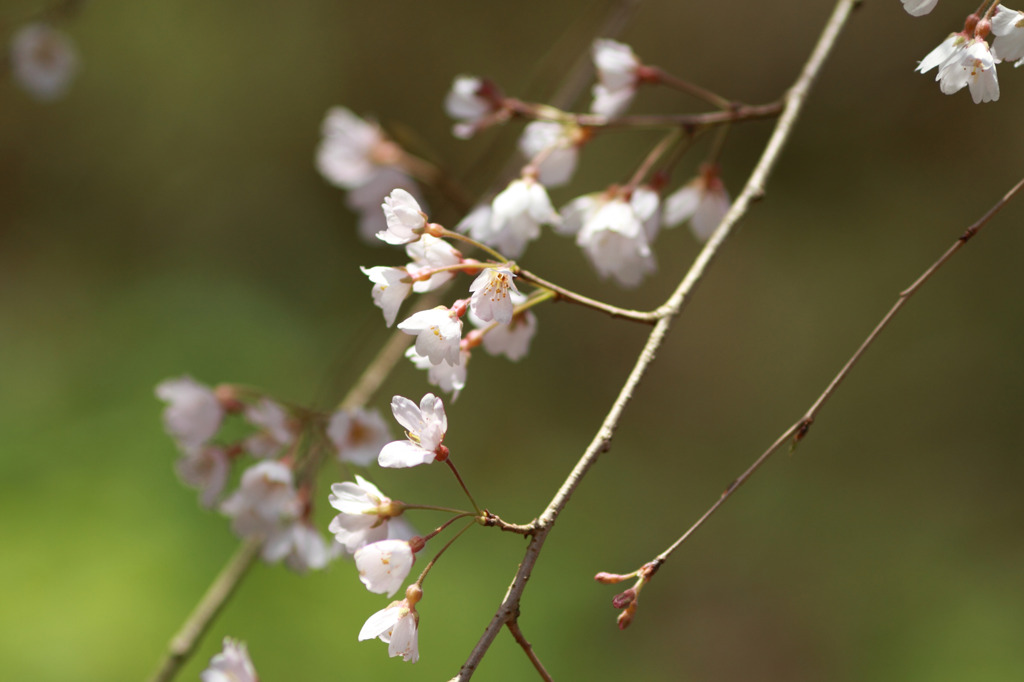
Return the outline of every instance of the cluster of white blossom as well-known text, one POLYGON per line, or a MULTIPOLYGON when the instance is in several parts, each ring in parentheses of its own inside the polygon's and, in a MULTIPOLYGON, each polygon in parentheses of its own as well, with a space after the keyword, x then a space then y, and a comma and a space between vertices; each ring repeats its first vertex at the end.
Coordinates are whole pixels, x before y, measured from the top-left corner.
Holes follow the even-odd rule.
MULTIPOLYGON (((983 2, 977 11, 967 17, 963 31, 952 33, 920 62, 916 70, 922 74, 937 68, 936 79, 943 94, 952 94, 968 86, 974 103, 997 101, 1000 93, 996 65, 1002 62, 1014 62, 1015 67, 1024 63, 1024 13, 993 3, 981 14, 988 2, 983 2), (990 33, 996 36, 990 47, 987 39, 990 33)), ((937 4, 937 0, 901 0, 908 14, 919 16, 929 13, 937 4)))
POLYGON ((259 682, 259 678, 249 655, 245 644, 226 637, 223 641, 222 651, 212 657, 208 667, 200 673, 201 682, 259 682))
POLYGON ((37 99, 47 101, 56 99, 65 94, 78 68, 78 57, 76 49, 67 35, 45 23, 30 23, 20 28, 12 37, 10 47, 10 62, 14 78, 18 84, 37 99))

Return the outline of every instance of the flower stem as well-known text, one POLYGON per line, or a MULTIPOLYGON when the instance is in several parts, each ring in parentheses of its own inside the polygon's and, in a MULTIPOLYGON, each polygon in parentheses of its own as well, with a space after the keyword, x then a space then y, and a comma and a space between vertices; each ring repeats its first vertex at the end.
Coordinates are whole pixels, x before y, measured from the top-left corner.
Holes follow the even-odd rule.
POLYGON ((472 245, 487 253, 502 263, 508 262, 508 259, 495 250, 480 242, 466 235, 445 228, 442 236, 448 238, 458 240, 472 245))
MULTIPOLYGON (((438 551, 423 570, 415 583, 416 585, 421 586, 428 573, 443 553, 469 528, 475 524, 475 520, 467 524, 438 551)), ((440 528, 428 537, 434 536, 459 517, 450 520, 440 528)))
POLYGON ((454 464, 449 456, 445 461, 456 478, 459 484, 465 493, 474 508, 476 514, 479 515, 482 513, 481 509, 474 499, 468 489, 454 464))

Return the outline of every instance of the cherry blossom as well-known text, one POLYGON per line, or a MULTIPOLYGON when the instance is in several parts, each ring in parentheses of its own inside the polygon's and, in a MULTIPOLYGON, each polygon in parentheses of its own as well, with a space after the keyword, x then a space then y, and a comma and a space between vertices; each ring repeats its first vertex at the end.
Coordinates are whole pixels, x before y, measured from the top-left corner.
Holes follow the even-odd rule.
POLYGON ((405 173, 393 167, 383 167, 364 184, 349 191, 346 200, 346 205, 359 214, 358 233, 363 240, 374 245, 381 245, 376 234, 387 229, 386 217, 381 210, 381 204, 393 189, 400 188, 409 192, 426 211, 426 206, 417 183, 405 173))
POLYGON ((66 35, 46 24, 40 23, 31 23, 20 28, 12 37, 10 57, 13 76, 22 87, 39 100, 55 100, 65 93, 78 67, 78 56, 72 43, 66 35))
POLYGON ((470 357, 470 352, 460 346, 460 356, 458 365, 450 365, 446 363, 433 364, 428 358, 417 353, 415 348, 411 347, 406 350, 405 355, 412 362, 416 368, 427 372, 428 383, 435 386, 448 393, 452 393, 452 401, 455 401, 466 384, 468 364, 470 357))
POLYGON ((592 47, 592 55, 597 72, 598 82, 593 88, 594 99, 591 108, 591 112, 609 117, 619 116, 629 105, 635 94, 638 80, 637 71, 641 64, 639 59, 628 45, 609 39, 596 39, 592 47))
POLYGON ((407 440, 391 442, 382 449, 377 459, 381 467, 402 468, 425 464, 435 461, 439 454, 447 455, 447 450, 442 444, 447 428, 447 421, 442 400, 429 393, 422 398, 419 406, 407 398, 400 396, 394 396, 391 405, 395 418, 406 430, 407 440))
POLYGON ((224 638, 222 651, 211 658, 209 666, 199 674, 202 682, 259 682, 258 676, 248 654, 245 644, 229 638, 224 638))
POLYGON ((940 83, 940 90, 945 94, 953 94, 968 85, 973 101, 979 103, 998 100, 999 91, 994 58, 987 42, 983 40, 973 39, 961 49, 955 51, 939 68, 937 79, 940 83))
POLYGON ((999 59, 1005 61, 1016 61, 1018 67, 1024 59, 1024 13, 998 5, 996 11, 991 20, 991 31, 996 36, 992 45, 992 52, 999 59))
POLYGON ((458 76, 454 80, 451 88, 445 97, 445 109, 449 116, 459 121, 453 128, 453 136, 462 139, 467 139, 475 133, 481 121, 500 107, 501 96, 494 84, 481 78, 470 76, 458 76))
MULTIPOLYGON (((492 355, 505 355, 509 360, 518 361, 528 353, 530 343, 537 330, 537 320, 532 311, 526 310, 513 316, 509 324, 505 325, 498 325, 481 320, 470 312, 470 318, 474 325, 486 329, 481 342, 486 352, 492 355)), ((512 294, 512 302, 517 305, 525 301, 526 297, 521 294, 512 294)))
POLYGON ((907 13, 913 16, 920 16, 930 13, 937 3, 937 0, 902 0, 902 3, 907 13))
POLYGON ((413 284, 406 269, 393 267, 377 266, 369 268, 360 267, 361 271, 367 276, 374 285, 371 293, 374 305, 381 308, 387 326, 391 327, 394 323, 401 304, 413 289, 413 284))
POLYGON ((224 416, 224 409, 213 391, 208 387, 187 376, 166 380, 155 388, 156 397, 170 404, 164 409, 163 418, 166 430, 177 442, 184 449, 196 447, 208 441, 218 432, 224 416))
POLYGON ((333 518, 327 530, 335 535, 335 540, 351 554, 365 545, 389 538, 390 521, 403 511, 400 504, 395 504, 374 485, 356 474, 356 482, 336 483, 332 485, 328 503, 341 513, 333 518))
POLYGON ((270 564, 283 560, 290 569, 298 573, 322 569, 337 555, 340 548, 335 545, 328 545, 318 531, 305 520, 299 520, 279 528, 269 536, 261 549, 261 557, 270 564))
POLYGON ((408 334, 416 336, 415 348, 417 353, 429 358, 431 363, 436 364, 443 362, 453 365, 459 364, 459 347, 462 330, 462 322, 457 310, 439 306, 435 308, 418 312, 398 324, 398 328, 408 334))
POLYGON ((337 450, 340 460, 365 467, 375 460, 380 450, 390 439, 389 429, 379 411, 356 408, 337 410, 331 417, 326 429, 327 435, 337 450))
POLYGON ((519 149, 528 159, 532 160, 543 152, 547 152, 538 165, 538 182, 549 188, 561 186, 569 182, 577 166, 579 153, 573 138, 578 129, 557 122, 535 121, 526 126, 519 141, 519 149))
POLYGON ((557 225, 561 219, 553 207, 544 186, 529 177, 513 181, 493 199, 491 217, 486 234, 473 237, 496 248, 509 258, 516 258, 522 255, 528 242, 540 236, 540 224, 557 225))
POLYGON ((354 559, 361 581, 370 592, 392 596, 398 591, 408 575, 415 560, 414 552, 409 541, 388 539, 364 545, 355 552, 354 559))
POLYGON ((376 123, 366 121, 344 107, 333 107, 328 111, 322 126, 323 138, 317 150, 316 159, 318 169, 327 180, 340 187, 350 190, 367 184, 378 174, 381 169, 392 164, 396 161, 400 151, 394 143, 389 141, 376 123))
POLYGON ((468 290, 473 293, 470 300, 470 307, 476 316, 485 321, 495 320, 502 324, 508 324, 512 318, 514 307, 511 293, 519 293, 512 279, 516 276, 507 266, 482 269, 468 290))
POLYGON ((709 165, 703 166, 698 176, 665 199, 664 216, 665 225, 671 227, 689 219, 691 230, 700 242, 706 241, 718 226, 730 207, 730 199, 720 178, 717 166, 709 165))
POLYGON ((295 520, 301 510, 301 502, 295 489, 292 470, 280 461, 264 460, 250 467, 243 473, 239 488, 220 505, 221 512, 232 518, 232 528, 239 536, 267 538, 279 530, 283 524, 295 520))
POLYGON ((200 491, 200 502, 204 507, 212 508, 224 487, 230 471, 230 460, 225 449, 221 447, 212 445, 201 445, 189 449, 176 463, 175 468, 183 483, 200 491))
POLYGON ((382 206, 386 219, 387 229, 377 233, 377 237, 384 242, 395 245, 405 244, 418 240, 427 227, 426 216, 413 196, 406 190, 399 188, 392 191, 389 196, 385 198, 382 206))
MULTIPOLYGON (((463 261, 462 254, 446 241, 425 233, 419 240, 406 245, 406 251, 412 262, 405 268, 411 276, 416 276, 424 271, 457 265, 463 261)), ((413 290, 417 293, 424 293, 438 288, 452 279, 457 273, 451 270, 433 273, 428 279, 415 281, 412 286, 413 290)))
MULTIPOLYGON (((576 234, 577 243, 583 250, 601 276, 614 278, 623 286, 636 286, 642 281, 643 277, 656 269, 655 259, 649 247, 644 223, 650 216, 638 213, 632 205, 621 197, 609 198, 603 195, 585 195, 573 201, 564 209, 566 226, 563 232, 578 230, 576 234)), ((648 211, 650 203, 642 200, 641 208, 648 211)))
POLYGON ((377 638, 389 644, 388 651, 390 657, 401 656, 404 661, 415 663, 419 659, 417 633, 419 616, 415 606, 422 596, 422 589, 417 585, 411 585, 406 591, 406 599, 393 602, 383 609, 370 616, 361 629, 357 639, 361 641, 377 638))
POLYGON ((296 435, 288 412, 279 404, 266 398, 261 398, 256 404, 246 406, 244 414, 248 422, 262 431, 246 439, 244 445, 245 450, 256 457, 263 458, 275 456, 295 441, 296 435))

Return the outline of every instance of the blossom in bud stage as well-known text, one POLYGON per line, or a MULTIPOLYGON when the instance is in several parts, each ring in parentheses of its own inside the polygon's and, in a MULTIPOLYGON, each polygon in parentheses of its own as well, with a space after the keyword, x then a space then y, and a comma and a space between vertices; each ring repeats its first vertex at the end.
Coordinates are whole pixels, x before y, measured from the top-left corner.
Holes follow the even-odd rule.
POLYGON ((295 440, 296 436, 288 412, 279 404, 266 398, 262 398, 254 405, 246 406, 244 414, 248 422, 262 431, 250 437, 245 440, 244 447, 247 452, 258 458, 264 458, 276 456, 285 448, 291 445, 295 440))
POLYGON ((178 443, 184 449, 190 449, 203 444, 215 435, 219 429, 224 416, 224 409, 212 390, 188 376, 166 380, 155 388, 156 397, 170 404, 164 409, 163 418, 166 430, 178 443))
POLYGON ((991 20, 991 31, 996 37, 993 42, 992 51, 997 58, 1004 61, 1016 61, 1016 67, 1024 61, 1024 13, 998 5, 996 11, 991 20))
POLYGON ((462 139, 467 139, 475 133, 479 123, 498 108, 500 95, 493 84, 477 77, 467 76, 458 76, 454 80, 451 88, 445 97, 445 110, 450 117, 459 121, 453 128, 453 136, 462 139))
POLYGON ((932 9, 937 5, 937 0, 902 0, 903 6, 907 13, 915 17, 924 15, 932 11, 932 9))
POLYGON ((290 569, 300 574, 312 570, 321 570, 340 552, 340 547, 333 544, 329 546, 319 532, 305 521, 299 520, 281 527, 268 537, 261 550, 261 556, 267 563, 274 563, 283 560, 290 569))
POLYGON ((427 371, 428 382, 446 392, 452 394, 452 401, 455 401, 466 384, 467 371, 470 354, 468 350, 460 348, 460 356, 458 365, 450 365, 446 363, 433 364, 428 358, 417 353, 415 347, 411 347, 406 350, 405 355, 414 365, 418 369, 427 371))
POLYGON ((349 552, 353 553, 365 545, 378 542, 389 538, 390 521, 401 512, 401 506, 395 504, 370 482, 357 475, 356 482, 336 483, 332 485, 329 500, 331 506, 341 512, 332 519, 328 529, 335 536, 335 540, 349 552))
POLYGON ((415 558, 409 541, 388 539, 364 545, 355 552, 354 559, 361 581, 370 592, 392 596, 398 591, 408 575, 415 558))
POLYGON ((548 152, 538 164, 538 181, 548 188, 561 186, 569 182, 577 166, 579 153, 578 148, 573 139, 575 129, 558 122, 534 121, 526 126, 519 141, 519 150, 529 159, 533 159, 543 152, 548 152))
POLYGON ((239 536, 267 538, 279 530, 282 524, 295 520, 301 510, 301 502, 295 488, 291 469, 280 461, 264 460, 252 466, 243 473, 239 488, 220 505, 221 512, 232 518, 232 528, 239 536))
POLYGON ((399 188, 393 190, 384 200, 382 205, 388 229, 377 233, 377 237, 387 243, 395 245, 405 244, 418 240, 427 226, 426 217, 415 198, 407 191, 399 188))
POLYGON ((34 23, 23 26, 12 37, 10 57, 14 79, 26 90, 39 100, 55 100, 65 93, 78 67, 78 58, 72 42, 66 35, 46 24, 40 23, 34 23))
POLYGON ((201 682, 258 682, 259 678, 248 654, 245 644, 229 638, 224 638, 222 651, 211 658, 209 666, 200 673, 201 682))
POLYGON ((399 329, 408 334, 416 336, 415 348, 417 353, 429 358, 431 363, 438 364, 445 362, 451 365, 458 365, 460 357, 459 351, 462 329, 462 322, 456 310, 439 306, 432 309, 421 311, 414 314, 398 325, 399 329))
MULTIPOLYGON (((412 262, 405 268, 411 276, 415 276, 419 273, 430 270, 457 265, 463 261, 462 254, 443 239, 425 233, 419 240, 406 245, 406 251, 412 262)), ((424 293, 438 288, 455 277, 456 272, 449 270, 432 274, 428 279, 415 281, 412 285, 412 289, 417 293, 424 293)))
POLYGON ((490 222, 486 234, 480 236, 479 240, 498 249, 508 258, 516 258, 522 255, 528 242, 540 236, 540 224, 557 225, 561 219, 553 207, 544 186, 531 178, 521 178, 513 181, 493 199, 490 222))
POLYGON ((392 326, 402 303, 412 290, 413 285, 405 268, 376 266, 370 268, 360 267, 361 271, 367 276, 374 285, 371 293, 374 305, 381 308, 387 327, 392 326))
POLYGON ((502 324, 508 324, 512 319, 514 307, 512 293, 519 293, 513 281, 514 273, 506 266, 491 268, 486 268, 482 270, 471 285, 469 290, 472 294, 470 301, 470 308, 477 317, 484 321, 497 321, 502 324))
POLYGON ((332 415, 326 429, 327 435, 337 450, 340 460, 362 466, 367 466, 375 459, 383 446, 390 441, 389 429, 379 411, 356 408, 338 410, 332 415))
POLYGON ((664 225, 671 227, 688 220, 693 233, 699 241, 703 242, 707 240, 718 226, 730 207, 730 199, 720 178, 717 166, 705 165, 697 177, 667 197, 664 202, 664 225))
POLYGON ((635 94, 638 81, 637 72, 641 62, 628 45, 609 39, 596 39, 592 47, 592 55, 597 72, 598 82, 593 88, 594 99, 590 109, 594 113, 610 117, 618 116, 629 106, 635 94))
POLYGON ((322 126, 323 137, 316 154, 317 167, 323 176, 334 185, 350 190, 364 185, 371 181, 380 170, 397 160, 398 147, 389 141, 376 123, 366 121, 344 107, 333 107, 328 111, 322 126))
POLYGON ((630 204, 620 197, 603 202, 597 200, 590 204, 584 203, 573 206, 572 211, 582 211, 584 219, 577 235, 577 242, 602 277, 612 277, 623 286, 630 287, 638 285, 645 276, 656 269, 655 259, 649 247, 642 219, 630 204))
POLYGON ((384 167, 379 170, 368 182, 349 191, 346 200, 346 206, 359 214, 358 231, 361 238, 368 243, 380 246, 380 241, 376 238, 377 233, 387 229, 387 220, 381 209, 381 204, 393 189, 400 188, 409 192, 422 207, 426 206, 417 183, 402 171, 392 167, 384 167))
POLYGON ((407 440, 391 442, 382 449, 378 458, 379 466, 393 468, 404 468, 434 462, 443 447, 442 443, 447 429, 447 420, 444 410, 443 401, 429 393, 422 397, 419 407, 413 401, 401 396, 394 396, 391 405, 395 418, 406 430, 407 440))
POLYGON ((365 622, 358 636, 359 641, 378 638, 389 645, 388 652, 390 657, 401 656, 404 661, 415 663, 419 657, 418 651, 417 632, 419 617, 415 607, 422 595, 422 589, 414 585, 407 589, 405 599, 391 603, 384 609, 375 613, 365 622))
POLYGON ((200 492, 200 502, 204 507, 212 508, 224 487, 230 471, 230 461, 227 453, 224 448, 211 445, 201 445, 189 449, 176 463, 175 468, 182 482, 200 492))

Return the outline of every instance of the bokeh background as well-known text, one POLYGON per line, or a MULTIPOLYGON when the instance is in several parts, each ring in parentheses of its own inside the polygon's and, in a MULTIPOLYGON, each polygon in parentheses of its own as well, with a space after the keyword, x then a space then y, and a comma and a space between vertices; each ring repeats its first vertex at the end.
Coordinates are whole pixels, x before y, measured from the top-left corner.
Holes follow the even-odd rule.
MULTIPOLYGON (((928 17, 911 19, 896 0, 867 0, 851 20, 761 201, 715 263, 638 393, 613 442, 550 538, 523 603, 522 627, 557 680, 1007 680, 1024 678, 1024 586, 1021 272, 1023 204, 1011 205, 913 300, 836 395, 798 451, 772 460, 655 578, 629 631, 616 630, 611 588, 592 582, 595 571, 630 571, 676 538, 779 433, 800 416, 904 287, 1020 177, 1024 74, 1002 67, 1000 102, 975 106, 965 91, 949 98, 913 67, 974 5, 946 0, 928 17)), ((357 265, 399 264, 400 253, 359 242, 342 193, 318 176, 312 160, 325 110, 339 103, 372 116, 480 192, 513 148, 520 123, 467 142, 453 139, 440 103, 455 74, 489 75, 511 93, 544 98, 600 25, 607 3, 417 1, 260 3, 183 1, 172 3, 87 3, 61 26, 78 46, 83 67, 65 99, 37 103, 5 75, 0 90, 0 677, 9 680, 138 680, 149 676, 170 637, 236 546, 225 519, 202 509, 174 475, 175 448, 163 432, 153 386, 170 375, 255 385, 287 400, 330 409, 387 334, 357 265)), ((432 573, 421 609, 420 664, 387 659, 383 643, 355 641, 361 623, 388 600, 365 592, 348 562, 302 578, 279 566, 257 565, 180 678, 195 679, 226 634, 247 641, 263 680, 438 680, 455 674, 505 591, 523 549, 519 538, 480 529, 460 541, 432 573)), ((527 521, 540 511, 591 437, 642 343, 645 330, 570 306, 540 309, 540 330, 529 357, 517 364, 478 355, 465 393, 449 410, 449 443, 479 500, 506 518, 527 521)), ((770 102, 791 83, 831 9, 830 3, 647 0, 622 35, 643 59, 740 100, 770 102)), ((657 304, 672 288, 699 247, 683 228, 660 235, 658 275, 633 292, 599 281, 570 242, 551 234, 530 247, 523 265, 583 292, 642 309, 657 304)), ((627 178, 655 137, 634 132, 601 140, 588 148, 574 184, 553 194, 556 204, 627 178)), ((460 504, 459 494, 442 468, 372 473, 385 492, 408 501, 460 504)), ((757 122, 736 128, 723 156, 725 183, 737 193, 771 127, 757 122)), ((532 668, 508 636, 501 636, 477 673, 482 680, 532 679, 532 668)), ((427 390, 423 375, 401 365, 373 403, 383 408, 394 393, 417 397, 427 390)), ((694 104, 669 92, 642 92, 631 111, 686 111, 694 104)), ((4 39, 42 3, 8 0, 0 11, 4 39)), ((686 181, 700 154, 682 164, 673 182, 686 181)), ((434 195, 436 216, 458 218, 434 195)), ((440 519, 425 515, 412 520, 424 530, 440 519)))

